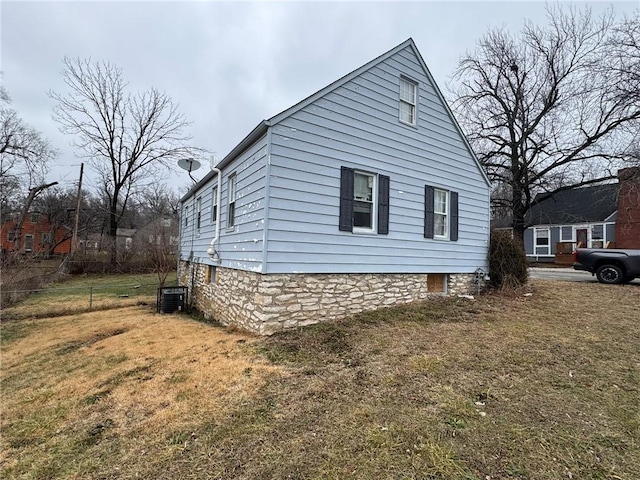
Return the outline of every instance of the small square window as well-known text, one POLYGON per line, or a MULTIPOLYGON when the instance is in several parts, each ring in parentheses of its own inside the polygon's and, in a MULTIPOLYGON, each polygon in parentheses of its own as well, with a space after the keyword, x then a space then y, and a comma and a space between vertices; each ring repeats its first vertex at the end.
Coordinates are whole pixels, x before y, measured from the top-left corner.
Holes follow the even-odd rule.
POLYGON ((206 283, 215 284, 216 284, 216 267, 214 266, 209 266, 207 267, 206 276, 206 283))

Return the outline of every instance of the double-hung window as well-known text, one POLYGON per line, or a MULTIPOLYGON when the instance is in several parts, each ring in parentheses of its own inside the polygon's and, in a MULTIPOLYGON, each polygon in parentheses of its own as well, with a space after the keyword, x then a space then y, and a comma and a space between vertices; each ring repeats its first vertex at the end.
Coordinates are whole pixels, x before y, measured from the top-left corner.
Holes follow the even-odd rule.
POLYGON ((418 85, 414 82, 402 77, 400 79, 399 106, 399 120, 410 125, 416 125, 417 101, 417 93, 418 85))
POLYGON ((196 227, 199 233, 201 226, 201 208, 202 206, 201 197, 196 198, 196 227))
POLYGON ((447 239, 449 231, 448 224, 448 218, 449 214, 448 211, 449 205, 448 196, 448 191, 438 189, 434 189, 434 238, 447 239))
POLYGON ((26 234, 24 240, 24 249, 26 252, 30 252, 33 250, 34 236, 30 234, 26 234))
POLYGON ((187 205, 185 205, 184 210, 184 226, 187 227, 189 223, 189 206, 187 205))
POLYGON ((424 233, 424 238, 433 239, 454 241, 458 241, 458 192, 452 191, 425 185, 424 233))
POLYGON ((212 189, 212 194, 211 192, 212 197, 211 218, 212 223, 215 223, 217 221, 218 209, 218 200, 217 196, 218 192, 218 188, 219 187, 215 186, 212 189))
POLYGON ((375 229, 375 218, 376 206, 374 202, 375 198, 376 176, 372 174, 356 171, 354 174, 354 193, 353 226, 354 230, 371 231, 372 233, 375 229))
POLYGON ((339 230, 357 233, 369 233, 388 234, 389 228, 389 186, 390 180, 388 176, 356 170, 348 167, 342 167, 341 172, 339 230))
POLYGON ((550 255, 550 229, 546 227, 542 228, 534 228, 535 246, 535 255, 550 255))
POLYGON ((228 182, 228 189, 227 194, 228 198, 227 213, 227 228, 231 229, 235 227, 235 222, 236 220, 235 215, 236 193, 236 173, 229 175, 228 182))

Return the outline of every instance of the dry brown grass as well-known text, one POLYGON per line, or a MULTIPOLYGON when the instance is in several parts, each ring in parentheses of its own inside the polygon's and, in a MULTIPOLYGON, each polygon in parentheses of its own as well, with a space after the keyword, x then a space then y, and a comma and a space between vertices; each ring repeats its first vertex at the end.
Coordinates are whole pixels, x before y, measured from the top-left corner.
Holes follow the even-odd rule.
POLYGON ((9 339, 2 350, 2 388, 3 398, 1 466, 7 476, 33 478, 73 478, 119 470, 125 477, 146 471, 146 457, 153 458, 153 463, 170 456, 197 439, 190 434, 205 422, 210 422, 227 410, 229 404, 235 404, 254 394, 268 376, 277 370, 255 355, 249 347, 255 338, 191 320, 184 317, 153 314, 140 308, 127 308, 68 317, 11 323, 3 325, 3 338, 14 330, 14 340, 9 339))
POLYGON ((8 478, 126 478, 167 479, 191 478, 398 479, 544 479, 637 480, 640 469, 640 291, 637 285, 607 286, 598 284, 536 281, 528 298, 524 291, 483 297, 474 302, 455 298, 368 313, 341 323, 319 325, 259 340, 180 317, 144 314, 138 309, 114 310, 98 321, 94 314, 43 321, 11 322, 9 331, 3 331, 3 475, 8 478))

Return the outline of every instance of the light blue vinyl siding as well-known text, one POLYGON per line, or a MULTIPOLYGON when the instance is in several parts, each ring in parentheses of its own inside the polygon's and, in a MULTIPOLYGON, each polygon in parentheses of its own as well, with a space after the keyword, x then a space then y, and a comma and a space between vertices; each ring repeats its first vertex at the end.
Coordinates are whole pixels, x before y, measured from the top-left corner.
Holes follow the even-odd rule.
MULTIPOLYGON (((216 246, 221 260, 220 266, 261 272, 263 268, 263 260, 265 183, 267 150, 266 137, 263 137, 222 170, 222 179, 221 200, 218 206, 220 213, 220 239, 216 246), (236 188, 235 227, 231 230, 227 228, 228 197, 228 177, 236 173, 236 188)), ((187 228, 182 221, 180 255, 183 260, 191 259, 200 263, 215 264, 206 252, 215 234, 215 224, 212 220, 211 210, 212 202, 211 196, 213 186, 218 184, 217 177, 213 177, 182 203, 182 212, 187 204, 192 217, 197 197, 202 199, 201 229, 199 233, 195 227, 195 221, 190 219, 187 228)))
POLYGON ((485 180, 411 48, 408 47, 282 120, 272 128, 267 255, 265 273, 299 272, 310 273, 400 273, 404 272, 471 273, 478 267, 486 267, 489 216, 488 207, 489 190, 485 180), (357 234, 338 231, 341 165, 390 177, 389 235, 357 234), (423 234, 425 184, 459 192, 459 240, 455 242, 424 239, 423 234), (401 73, 418 82, 417 128, 403 124, 398 119, 399 80, 401 73))

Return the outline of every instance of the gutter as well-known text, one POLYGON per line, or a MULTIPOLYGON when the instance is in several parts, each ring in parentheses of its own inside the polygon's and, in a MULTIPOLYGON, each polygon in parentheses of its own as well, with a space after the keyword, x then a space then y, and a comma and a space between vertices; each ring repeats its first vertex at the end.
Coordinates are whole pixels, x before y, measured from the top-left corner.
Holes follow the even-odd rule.
POLYGON ((211 241, 206 253, 217 263, 220 261, 219 255, 215 248, 215 244, 218 242, 220 235, 221 194, 222 182, 222 171, 214 166, 214 157, 211 155, 210 163, 211 172, 207 176, 214 174, 217 175, 218 183, 217 181, 216 198, 216 203, 217 207, 216 216, 216 225, 214 238, 211 241))

